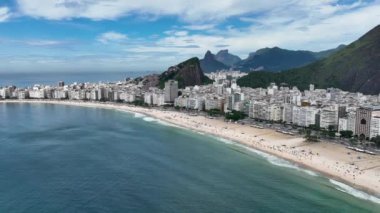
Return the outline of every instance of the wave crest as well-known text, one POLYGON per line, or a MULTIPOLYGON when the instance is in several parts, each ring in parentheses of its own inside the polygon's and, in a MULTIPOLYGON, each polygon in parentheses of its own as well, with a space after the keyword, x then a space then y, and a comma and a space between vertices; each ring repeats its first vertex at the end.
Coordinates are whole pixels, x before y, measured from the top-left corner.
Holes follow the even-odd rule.
POLYGON ((148 122, 152 122, 157 120, 151 117, 143 117, 143 120, 148 122))
POLYGON ((145 117, 146 116, 140 113, 134 113, 134 117, 139 118, 145 117))
POLYGON ((298 166, 290 162, 277 157, 255 149, 242 145, 238 143, 233 142, 233 141, 218 137, 217 136, 217 140, 222 142, 226 144, 230 144, 243 148, 260 156, 267 160, 270 163, 276 166, 294 169, 308 174, 309 175, 314 176, 318 176, 318 174, 312 171, 305 169, 301 168, 298 166))
POLYGON ((349 194, 353 196, 364 200, 368 200, 373 202, 376 203, 380 204, 380 198, 377 197, 366 193, 356 189, 350 186, 343 183, 339 182, 335 180, 329 179, 330 183, 331 183, 336 186, 334 187, 338 190, 345 193, 349 194))
POLYGON ((277 157, 263 152, 258 150, 253 149, 248 147, 244 147, 247 149, 263 157, 269 162, 274 165, 282 167, 294 169, 308 174, 309 175, 314 176, 318 176, 318 174, 312 171, 305 169, 301 168, 298 166, 288 161, 277 157))

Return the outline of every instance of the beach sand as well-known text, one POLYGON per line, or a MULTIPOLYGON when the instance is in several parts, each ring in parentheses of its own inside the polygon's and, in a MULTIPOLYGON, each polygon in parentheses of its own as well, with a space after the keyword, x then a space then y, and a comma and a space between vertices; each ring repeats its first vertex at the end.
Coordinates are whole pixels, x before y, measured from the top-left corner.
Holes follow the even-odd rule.
POLYGON ((312 143, 306 143, 304 139, 298 136, 291 136, 280 133, 270 129, 259 129, 245 125, 224 122, 222 119, 211 119, 204 116, 194 116, 181 112, 158 110, 160 109, 136 107, 123 104, 92 102, 70 101, 32 100, 5 100, 0 103, 43 103, 105 108, 137 113, 143 114, 181 127, 227 139, 248 147, 268 153, 286 160, 290 161, 303 167, 320 173, 328 177, 348 184, 355 188, 365 191, 378 197, 380 196, 380 156, 375 156, 357 152, 348 149, 342 145, 324 142, 312 143))

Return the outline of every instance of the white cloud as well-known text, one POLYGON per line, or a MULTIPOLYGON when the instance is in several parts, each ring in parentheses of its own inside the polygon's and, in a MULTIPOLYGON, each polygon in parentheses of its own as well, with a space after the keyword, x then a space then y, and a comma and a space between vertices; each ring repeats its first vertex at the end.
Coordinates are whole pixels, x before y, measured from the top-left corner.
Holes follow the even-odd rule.
POLYGON ((184 29, 196 31, 209 30, 214 28, 216 26, 213 24, 204 24, 202 25, 187 25, 183 27, 184 29))
MULTIPOLYGON (((342 5, 339 0, 245 0, 195 0, 191 1, 177 0, 162 0, 158 1, 148 0, 49 0, 17 0, 21 14, 38 18, 53 20, 84 18, 95 20, 116 19, 126 16, 152 17, 171 16, 177 16, 180 22, 170 30, 151 37, 142 33, 140 38, 128 38, 127 35, 112 31, 101 34, 97 38, 98 42, 116 44, 111 46, 113 57, 121 63, 130 62, 119 66, 133 66, 129 64, 138 64, 142 70, 149 67, 163 69, 180 61, 195 56, 202 57, 206 50, 217 51, 228 46, 231 52, 244 58, 251 52, 260 48, 277 46, 290 49, 322 50, 332 48, 343 43, 349 43, 355 40, 372 28, 379 24, 380 16, 380 0, 368 1, 357 0, 349 4, 342 5), (233 21, 223 22, 224 20, 233 17, 233 21), (129 53, 128 58, 124 57, 125 53, 129 53), (226 27, 226 23, 232 25, 226 27), (122 41, 129 39, 127 43, 122 41)), ((34 42, 34 46, 41 44, 49 44, 49 42, 34 42)), ((89 47, 89 52, 94 51, 94 47, 89 47)), ((100 59, 96 63, 103 63, 100 59)), ((106 60, 113 61, 112 57, 106 60)))
MULTIPOLYGON (((278 46, 283 48, 294 49, 312 50, 317 51, 333 48, 341 44, 347 44, 357 39, 372 28, 379 24, 380 12, 380 4, 375 5, 368 5, 351 11, 351 9, 345 10, 337 9, 338 13, 334 12, 324 12, 325 15, 309 15, 305 13, 294 14, 299 18, 293 18, 284 14, 280 13, 280 17, 270 13, 258 18, 246 20, 255 23, 248 27, 241 29, 230 27, 225 30, 213 31, 213 33, 203 34, 201 32, 191 33, 173 30, 164 32, 165 37, 157 40, 152 44, 147 45, 142 43, 125 49, 130 52, 143 53, 149 54, 153 52, 165 55, 171 54, 176 56, 176 60, 173 64, 183 59, 194 56, 202 57, 206 50, 217 51, 223 46, 228 46, 231 52, 245 58, 249 52, 253 52, 260 48, 278 46), (192 45, 197 45, 198 48, 186 48, 192 45)), ((327 11, 321 7, 321 10, 327 11)))
POLYGON ((35 17, 55 20, 77 18, 87 18, 96 20, 109 19, 116 19, 120 17, 135 14, 144 16, 148 15, 155 16, 172 15, 177 16, 185 21, 194 23, 205 22, 220 21, 230 17, 247 14, 267 12, 275 9, 284 10, 291 8, 303 8, 307 10, 313 9, 315 12, 324 14, 329 13, 335 10, 338 6, 332 6, 333 2, 337 4, 338 0, 295 0, 291 1, 285 0, 268 0, 264 1, 260 0, 207 0, 209 1, 199 0, 186 1, 180 0, 162 0, 158 1, 146 0, 140 0, 138 1, 132 0, 52 0, 48 1, 44 0, 17 0, 21 12, 26 15, 35 17))
POLYGON ((4 22, 8 20, 10 17, 10 13, 9 8, 5 7, 0 7, 0 22, 4 22))
POLYGON ((349 43, 355 40, 368 31, 379 24, 380 12, 380 4, 373 4, 361 7, 354 10, 348 9, 343 9, 340 5, 338 11, 330 14, 330 12, 311 14, 297 13, 291 10, 286 13, 277 12, 277 16, 270 13, 255 20, 256 23, 251 25, 249 28, 241 31, 235 29, 227 33, 225 42, 231 46, 231 50, 243 54, 258 48, 278 46, 285 48, 294 49, 320 50, 332 48, 343 43, 349 43), (289 14, 295 15, 291 17, 289 14))
POLYGON ((107 32, 100 35, 97 40, 103 43, 116 42, 124 41, 128 38, 127 35, 111 31, 109 32, 107 32))
POLYGON ((174 35, 177 36, 182 37, 183 36, 187 36, 188 34, 188 32, 186 31, 178 31, 174 32, 174 35))
POLYGON ((66 44, 67 42, 60 41, 54 40, 32 40, 24 42, 25 43, 28 45, 33 46, 56 46, 66 44))

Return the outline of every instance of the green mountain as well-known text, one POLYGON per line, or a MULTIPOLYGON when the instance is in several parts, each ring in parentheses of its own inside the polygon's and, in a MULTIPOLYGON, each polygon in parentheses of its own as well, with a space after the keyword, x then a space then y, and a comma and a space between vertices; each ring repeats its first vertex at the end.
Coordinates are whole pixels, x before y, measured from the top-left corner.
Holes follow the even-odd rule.
POLYGON ((235 64, 234 64, 233 68, 239 70, 247 72, 248 71, 252 71, 263 70, 277 72, 294 68, 301 67, 326 57, 337 51, 341 46, 337 48, 320 52, 316 52, 300 50, 292 50, 282 49, 278 47, 270 48, 264 48, 250 54, 247 59, 245 59, 235 64))
POLYGON ((203 71, 207 73, 214 72, 220 70, 229 69, 229 66, 228 66, 217 60, 216 59, 215 55, 213 54, 209 51, 207 51, 203 59, 201 60, 200 61, 200 65, 203 71))
POLYGON ((337 48, 323 51, 318 52, 314 52, 314 56, 318 59, 321 59, 326 58, 336 52, 346 47, 346 45, 342 45, 344 44, 340 45, 337 48))
POLYGON ((215 59, 220 62, 230 67, 237 63, 241 61, 241 58, 235 55, 229 53, 228 49, 224 49, 226 50, 221 50, 215 55, 215 59))
POLYGON ((164 83, 169 80, 177 80, 179 88, 186 88, 184 87, 189 86, 202 85, 212 83, 212 81, 208 77, 204 75, 202 68, 201 70, 200 62, 198 58, 194 57, 179 64, 175 66, 170 67, 169 69, 158 76, 159 80, 158 86, 161 88, 164 88, 164 83))
POLYGON ((269 83, 274 82, 278 84, 285 83, 291 86, 296 86, 301 89, 307 89, 310 83, 315 84, 317 88, 322 88, 335 87, 346 91, 355 92, 361 92, 367 94, 379 94, 380 90, 380 24, 356 41, 325 58, 306 66, 278 73, 264 72, 253 72, 237 81, 240 86, 257 87, 266 87, 269 83))

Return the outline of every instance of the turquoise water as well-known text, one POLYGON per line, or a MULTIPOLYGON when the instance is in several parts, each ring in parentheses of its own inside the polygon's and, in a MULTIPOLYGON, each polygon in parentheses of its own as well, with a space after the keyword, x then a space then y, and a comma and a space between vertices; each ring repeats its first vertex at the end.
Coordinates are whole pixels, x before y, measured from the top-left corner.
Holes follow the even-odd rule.
POLYGON ((225 141, 162 124, 151 118, 111 110, 42 104, 0 104, 0 212, 380 212, 380 205, 370 201, 376 199, 317 175, 303 170, 286 162, 261 153, 256 153, 225 141))

